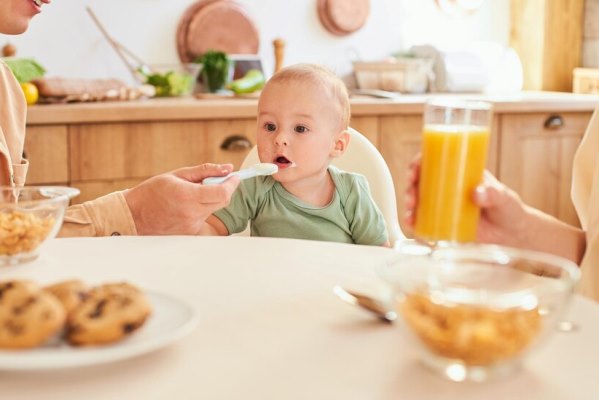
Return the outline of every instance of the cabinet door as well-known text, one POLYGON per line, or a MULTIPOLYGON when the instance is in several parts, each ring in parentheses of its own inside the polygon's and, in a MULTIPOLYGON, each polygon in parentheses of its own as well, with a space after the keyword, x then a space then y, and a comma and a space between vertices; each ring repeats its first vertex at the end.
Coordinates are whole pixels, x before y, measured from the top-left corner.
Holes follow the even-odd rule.
POLYGON ((70 127, 71 176, 74 181, 89 180, 143 178, 181 167, 210 162, 231 162, 238 166, 255 141, 255 121, 251 119, 225 121, 191 121, 76 125, 70 127), (228 138, 238 135, 245 144, 229 146, 230 150, 225 150, 220 147, 228 138))
POLYGON ((393 178, 396 194, 398 214, 402 230, 405 234, 409 234, 410 230, 405 227, 402 222, 404 211, 403 201, 405 191, 407 187, 407 171, 410 162, 420 150, 421 143, 422 121, 422 115, 407 115, 405 116, 385 116, 380 118, 380 128, 379 149, 390 169, 393 178))
POLYGON ((27 128, 24 150, 25 155, 29 162, 27 178, 27 184, 59 184, 64 185, 69 181, 68 166, 67 135, 67 128, 65 125, 29 126, 27 128))
POLYGON ((151 176, 185 166, 190 166, 205 163, 232 163, 238 168, 255 142, 256 123, 253 119, 161 122, 74 125, 69 128, 69 141, 71 177, 71 185, 82 189, 80 201, 110 192, 113 189, 124 188, 151 176))
POLYGON ((352 117, 350 123, 351 127, 359 132, 366 137, 378 148, 379 142, 379 118, 375 116, 373 117, 352 117))
POLYGON ((570 196, 572 165, 575 152, 591 117, 591 113, 559 113, 555 114, 537 113, 528 114, 505 114, 501 116, 500 170, 499 177, 507 185, 517 191, 525 202, 564 221, 575 225, 579 224, 570 196))

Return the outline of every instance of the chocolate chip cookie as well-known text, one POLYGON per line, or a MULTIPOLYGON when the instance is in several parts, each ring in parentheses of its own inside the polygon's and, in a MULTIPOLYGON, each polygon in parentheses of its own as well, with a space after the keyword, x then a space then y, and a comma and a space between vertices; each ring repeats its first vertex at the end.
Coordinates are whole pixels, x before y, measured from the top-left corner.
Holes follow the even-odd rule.
POLYGON ((66 313, 62 305, 52 294, 45 291, 34 282, 14 280, 0 282, 0 348, 14 349, 35 347, 41 345, 61 330, 65 323, 66 313))
POLYGON ((70 280, 61 282, 45 287, 45 290, 54 295, 62 304, 68 315, 72 313, 74 309, 78 307, 87 297, 90 287, 81 281, 79 280, 70 280))
POLYGON ((110 343, 120 340, 142 326, 151 313, 151 306, 141 291, 126 282, 116 284, 106 284, 93 289, 89 293, 88 297, 68 316, 67 324, 66 337, 70 344, 77 345, 94 345, 110 343))

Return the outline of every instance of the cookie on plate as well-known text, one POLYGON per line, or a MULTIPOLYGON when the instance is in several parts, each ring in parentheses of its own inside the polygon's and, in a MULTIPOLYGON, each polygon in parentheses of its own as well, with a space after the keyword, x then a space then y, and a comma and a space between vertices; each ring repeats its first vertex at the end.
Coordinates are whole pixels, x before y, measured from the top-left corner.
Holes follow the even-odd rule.
POLYGON ((54 295, 62 304, 68 315, 86 299, 90 290, 89 286, 79 280, 67 280, 69 281, 64 281, 45 287, 44 289, 54 295))
POLYGON ((88 297, 69 315, 67 323, 66 338, 72 345, 96 345, 110 343, 123 339, 143 325, 151 313, 151 306, 142 292, 132 285, 124 283, 106 284, 93 289, 89 293, 88 297))
POLYGON ((0 282, 0 348, 14 349, 35 347, 41 345, 63 328, 67 314, 60 302, 52 295, 33 282, 21 280, 0 282))

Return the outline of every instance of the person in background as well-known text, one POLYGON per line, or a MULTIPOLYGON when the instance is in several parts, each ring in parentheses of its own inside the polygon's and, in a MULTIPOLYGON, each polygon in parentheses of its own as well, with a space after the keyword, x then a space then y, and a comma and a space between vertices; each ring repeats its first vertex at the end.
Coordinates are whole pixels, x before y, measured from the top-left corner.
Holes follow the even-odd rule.
MULTIPOLYGON (((573 168, 572 199, 583 229, 565 223, 524 203, 516 193, 487 173, 482 185, 478 186, 473 194, 474 201, 481 209, 481 218, 477 233, 477 240, 484 243, 491 243, 551 253, 574 261, 580 265, 582 276, 580 288, 582 293, 599 301, 599 107, 595 111, 575 156, 573 168)), ((408 188, 405 202, 406 210, 405 222, 412 226, 418 201, 417 194, 420 161, 414 161, 411 166, 409 174, 410 184, 408 188)))
POLYGON ((261 162, 277 164, 278 172, 272 176, 261 176, 243 181, 233 196, 229 206, 218 211, 208 218, 202 229, 202 234, 225 235, 243 231, 251 220, 251 235, 256 236, 281 237, 373 245, 389 245, 387 230, 382 214, 372 199, 366 179, 360 175, 341 171, 330 164, 331 160, 342 155, 346 151, 350 140, 349 129, 350 110, 348 94, 345 85, 335 74, 320 66, 308 64, 299 64, 282 69, 267 82, 260 97, 258 106, 257 147, 261 162))
MULTIPOLYGON (((228 179, 224 185, 206 186, 199 184, 205 177, 227 175, 232 169, 232 165, 203 164, 198 166, 185 168, 153 177, 133 188, 122 192, 116 192, 89 202, 69 207, 59 236, 149 235, 186 234, 197 234, 206 218, 215 211, 227 205, 239 182, 238 178, 228 179)), ((22 158, 26 124, 26 103, 22 90, 6 64, 0 60, 0 185, 10 185, 19 186, 25 184, 28 162, 22 158)), ((42 6, 50 4, 50 0, 0 0, 0 33, 11 35, 21 34, 27 30, 30 20, 42 10, 42 6)))

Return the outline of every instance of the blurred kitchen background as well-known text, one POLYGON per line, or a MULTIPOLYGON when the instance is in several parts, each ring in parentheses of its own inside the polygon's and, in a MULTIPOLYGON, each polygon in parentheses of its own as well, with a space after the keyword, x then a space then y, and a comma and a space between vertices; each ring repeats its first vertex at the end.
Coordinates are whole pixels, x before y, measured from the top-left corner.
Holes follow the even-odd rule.
MULTIPOLYGON (((489 41, 507 47, 509 40, 510 0, 489 0, 481 2, 480 9, 473 14, 452 16, 442 12, 433 0, 370 0, 370 14, 364 26, 356 32, 343 36, 333 35, 324 28, 319 19, 315 0, 238 0, 248 12, 259 30, 260 44, 259 53, 263 60, 265 73, 269 76, 274 66, 272 40, 279 37, 286 41, 285 64, 304 62, 323 63, 343 75, 352 73, 351 57, 358 56, 365 60, 379 60, 417 44, 435 44, 446 45, 479 41, 489 41)), ((131 81, 129 72, 115 54, 85 11, 86 5, 91 7, 113 37, 149 64, 178 62, 176 39, 177 26, 185 10, 195 2, 191 0, 56 0, 49 6, 44 6, 42 14, 36 17, 25 34, 17 37, 0 36, 0 44, 10 41, 16 46, 20 57, 33 57, 47 69, 48 75, 87 78, 118 78, 131 81)))
MULTIPOLYGON (((34 59, 48 71, 43 78, 22 77, 21 82, 28 104, 26 154, 30 161, 28 183, 76 186, 82 191, 77 203, 132 186, 153 175, 188 165, 206 162, 232 163, 238 168, 256 141, 256 104, 261 86, 276 68, 273 40, 285 41, 283 65, 305 62, 325 64, 343 77, 352 91, 351 126, 366 136, 382 154, 393 176, 400 216, 403 212, 403 194, 408 183, 405 172, 414 156, 420 151, 423 105, 433 92, 482 99, 493 103, 492 137, 487 167, 531 205, 573 224, 579 223, 570 199, 572 159, 599 99, 599 0, 135 0, 53 0, 21 36, 0 36, 0 47, 9 42, 17 48, 17 59, 34 59), (249 49, 245 61, 261 59, 263 69, 219 89, 206 91, 208 77, 196 85, 196 74, 182 73, 180 61, 190 62, 214 49, 236 54, 244 52, 217 48, 227 37, 227 47, 249 49), (85 9, 90 7, 112 38, 152 67, 145 77, 158 98, 143 92, 128 69, 85 9), (154 64, 170 64, 167 72, 153 68, 154 64)), ((221 56, 213 54, 203 62, 202 76, 221 56)), ((228 63, 224 68, 213 68, 221 77, 231 71, 228 63)), ((21 69, 31 72, 32 63, 24 62, 21 69)))

